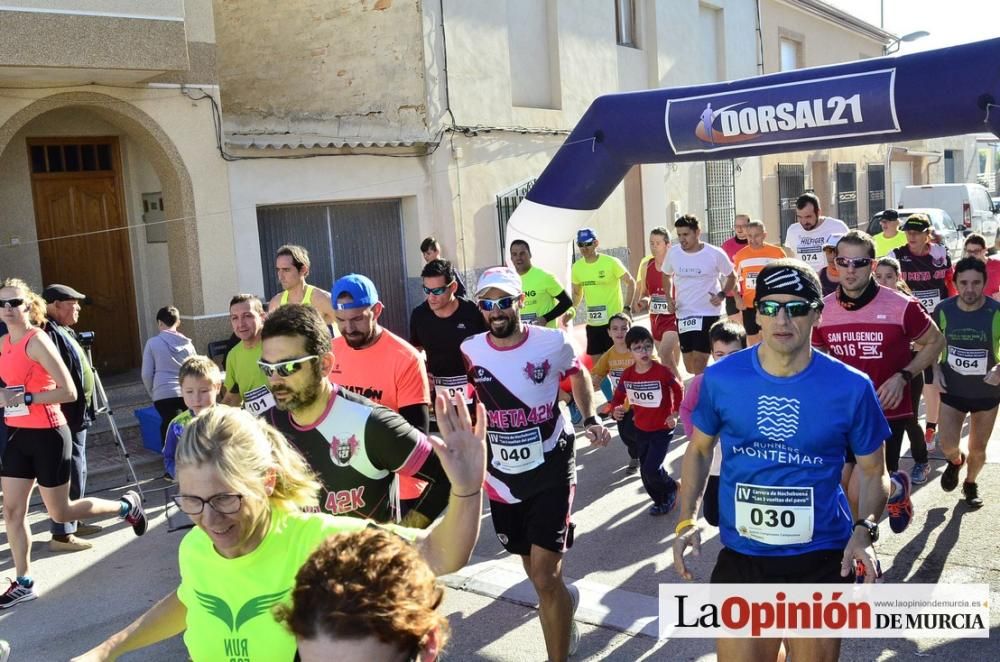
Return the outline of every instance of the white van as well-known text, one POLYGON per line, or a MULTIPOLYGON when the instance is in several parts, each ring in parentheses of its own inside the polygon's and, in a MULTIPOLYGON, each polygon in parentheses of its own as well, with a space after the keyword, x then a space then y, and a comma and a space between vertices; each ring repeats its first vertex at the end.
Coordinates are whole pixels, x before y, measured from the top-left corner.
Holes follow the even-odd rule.
POLYGON ((994 204, 986 188, 979 184, 963 183, 940 184, 917 186, 905 186, 902 195, 902 206, 907 208, 916 207, 926 207, 944 209, 962 227, 981 234, 986 238, 989 245, 993 243, 1000 221, 1000 206, 994 204))

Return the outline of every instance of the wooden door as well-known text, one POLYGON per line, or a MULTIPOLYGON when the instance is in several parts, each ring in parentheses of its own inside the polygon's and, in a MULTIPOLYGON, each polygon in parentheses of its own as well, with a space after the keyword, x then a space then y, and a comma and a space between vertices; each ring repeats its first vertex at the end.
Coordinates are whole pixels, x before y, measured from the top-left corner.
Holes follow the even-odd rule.
POLYGON ((117 140, 112 138, 42 139, 29 141, 33 195, 43 284, 63 283, 89 296, 90 302, 82 307, 76 331, 94 331, 96 335, 93 351, 94 366, 107 373, 124 372, 138 367, 140 361, 135 297, 129 239, 121 192, 120 162, 117 140))

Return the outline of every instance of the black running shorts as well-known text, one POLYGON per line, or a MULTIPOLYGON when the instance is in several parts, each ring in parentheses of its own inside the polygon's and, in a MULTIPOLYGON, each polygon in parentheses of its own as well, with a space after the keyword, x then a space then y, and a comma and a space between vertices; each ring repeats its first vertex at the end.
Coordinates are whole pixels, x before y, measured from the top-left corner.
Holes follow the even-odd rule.
POLYGON ((820 550, 797 555, 765 556, 749 556, 724 547, 719 553, 711 577, 710 583, 754 584, 767 583, 819 584, 824 583, 854 583, 853 563, 847 577, 840 577, 843 550, 820 550))
POLYGON ((509 504, 490 500, 491 516, 496 534, 500 542, 509 553, 529 556, 532 544, 557 553, 563 553, 573 545, 573 526, 570 521, 575 485, 564 484, 544 490, 519 503, 509 504))
POLYGON ((4 451, 0 471, 0 475, 7 477, 29 479, 37 479, 39 486, 50 488, 61 486, 69 481, 71 469, 72 441, 68 427, 64 425, 60 427, 39 429, 8 427, 8 442, 4 451))
POLYGON ((681 318, 678 319, 679 339, 680 348, 682 353, 699 352, 707 354, 711 354, 711 345, 709 337, 709 330, 713 324, 720 319, 718 316, 708 316, 706 317, 700 317, 701 322, 700 329, 696 331, 683 332, 683 322, 681 318))
POLYGON ((587 351, 587 355, 600 355, 604 353, 613 346, 613 342, 609 334, 609 324, 598 326, 586 325, 587 351))
POLYGON ((947 393, 941 393, 940 397, 941 403, 946 405, 962 413, 975 413, 985 411, 989 411, 1000 404, 1000 400, 993 398, 965 398, 947 393))

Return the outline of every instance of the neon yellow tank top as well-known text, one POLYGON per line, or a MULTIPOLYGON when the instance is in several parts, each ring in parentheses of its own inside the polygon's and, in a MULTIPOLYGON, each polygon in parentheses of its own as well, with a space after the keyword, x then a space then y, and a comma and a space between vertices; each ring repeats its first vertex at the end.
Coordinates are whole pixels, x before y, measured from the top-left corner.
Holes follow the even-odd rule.
MULTIPOLYGON (((303 299, 301 302, 302 305, 311 306, 311 298, 314 287, 311 285, 306 285, 305 292, 303 299)), ((286 289, 282 294, 279 304, 281 306, 288 304, 288 292, 286 289)))

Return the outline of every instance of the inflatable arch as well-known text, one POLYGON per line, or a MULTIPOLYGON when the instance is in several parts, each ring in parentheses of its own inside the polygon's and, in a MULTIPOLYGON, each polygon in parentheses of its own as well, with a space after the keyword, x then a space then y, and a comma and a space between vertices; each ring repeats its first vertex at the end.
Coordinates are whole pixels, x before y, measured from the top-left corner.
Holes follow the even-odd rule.
POLYGON ((706 85, 607 95, 595 100, 508 221, 505 254, 512 240, 522 238, 531 244, 534 262, 567 280, 575 230, 586 223, 634 164, 739 158, 774 153, 865 144, 907 141, 985 131, 1000 133, 1000 38, 902 56, 877 58, 706 85))

